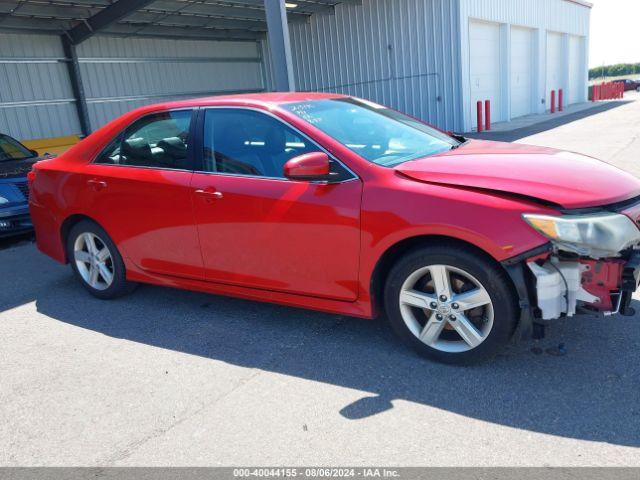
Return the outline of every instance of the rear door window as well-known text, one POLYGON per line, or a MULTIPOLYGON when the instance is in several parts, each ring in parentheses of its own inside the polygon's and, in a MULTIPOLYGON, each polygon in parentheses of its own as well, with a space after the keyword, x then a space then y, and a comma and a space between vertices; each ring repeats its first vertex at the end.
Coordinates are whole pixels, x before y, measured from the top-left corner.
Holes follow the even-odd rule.
POLYGON ((190 135, 192 110, 182 110, 156 113, 143 117, 134 123, 108 145, 95 161, 97 163, 169 169, 190 170, 191 166, 189 160, 188 151, 191 140, 190 135))

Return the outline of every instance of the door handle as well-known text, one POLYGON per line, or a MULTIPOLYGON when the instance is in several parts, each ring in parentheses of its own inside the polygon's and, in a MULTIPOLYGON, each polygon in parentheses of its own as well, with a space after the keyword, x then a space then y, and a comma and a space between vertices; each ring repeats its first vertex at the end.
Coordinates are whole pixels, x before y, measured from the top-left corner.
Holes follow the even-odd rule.
POLYGON ((87 181, 87 185, 93 188, 94 190, 99 191, 107 187, 107 182, 105 181, 100 180, 96 179, 91 179, 87 181))
POLYGON ((224 198, 221 192, 211 189, 199 189, 195 191, 195 194, 204 198, 205 202, 209 203, 213 203, 213 201, 224 198))

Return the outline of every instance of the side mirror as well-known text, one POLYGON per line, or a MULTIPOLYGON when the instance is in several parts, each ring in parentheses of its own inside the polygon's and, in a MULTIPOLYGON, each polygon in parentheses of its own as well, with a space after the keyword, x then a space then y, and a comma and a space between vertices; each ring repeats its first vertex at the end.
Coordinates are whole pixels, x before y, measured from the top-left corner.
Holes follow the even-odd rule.
POLYGON ((330 171, 330 161, 328 155, 323 152, 313 152, 295 157, 286 162, 284 166, 284 177, 295 180, 322 180, 328 178, 330 171))
POLYGON ((38 151, 31 149, 30 152, 34 157, 38 157, 39 155, 38 151))

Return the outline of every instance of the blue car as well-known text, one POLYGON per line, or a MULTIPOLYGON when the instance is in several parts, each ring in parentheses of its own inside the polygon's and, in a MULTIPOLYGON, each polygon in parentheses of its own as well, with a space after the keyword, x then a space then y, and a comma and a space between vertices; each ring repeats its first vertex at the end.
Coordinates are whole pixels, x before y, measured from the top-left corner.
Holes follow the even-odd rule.
POLYGON ((31 169, 34 163, 41 159, 36 151, 30 150, 16 140, 4 134, 0 134, 0 238, 28 232, 33 228, 29 213, 28 199, 29 193, 27 178, 27 174, 31 169))

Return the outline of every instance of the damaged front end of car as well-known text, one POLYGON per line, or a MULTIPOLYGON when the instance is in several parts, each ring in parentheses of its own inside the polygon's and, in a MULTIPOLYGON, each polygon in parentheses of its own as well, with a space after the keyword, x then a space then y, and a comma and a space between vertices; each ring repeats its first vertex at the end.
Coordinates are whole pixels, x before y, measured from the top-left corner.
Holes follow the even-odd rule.
POLYGON ((544 246, 503 263, 517 288, 523 313, 523 328, 530 327, 539 335, 552 320, 581 314, 622 315, 631 316, 636 312, 629 306, 640 281, 640 198, 620 204, 594 209, 564 211, 559 215, 524 214, 523 218, 526 223, 550 241, 544 246))

